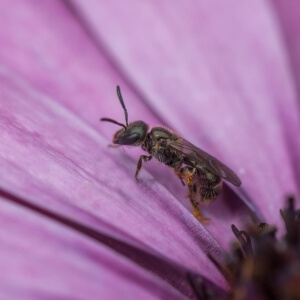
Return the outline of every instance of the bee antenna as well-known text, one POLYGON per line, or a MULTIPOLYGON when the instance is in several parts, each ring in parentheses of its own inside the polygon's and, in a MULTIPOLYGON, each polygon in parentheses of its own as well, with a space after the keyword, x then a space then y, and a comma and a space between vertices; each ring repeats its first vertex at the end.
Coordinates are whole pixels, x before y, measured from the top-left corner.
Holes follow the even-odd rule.
POLYGON ((126 129, 126 126, 125 125, 114 120, 109 118, 101 118, 100 121, 104 121, 113 123, 123 127, 126 129))
MULTIPOLYGON (((121 93, 120 87, 117 85, 116 89, 119 100, 123 108, 125 115, 126 127, 124 128, 128 127, 128 113, 123 99, 121 93)), ((120 123, 119 124, 120 126, 120 123)))

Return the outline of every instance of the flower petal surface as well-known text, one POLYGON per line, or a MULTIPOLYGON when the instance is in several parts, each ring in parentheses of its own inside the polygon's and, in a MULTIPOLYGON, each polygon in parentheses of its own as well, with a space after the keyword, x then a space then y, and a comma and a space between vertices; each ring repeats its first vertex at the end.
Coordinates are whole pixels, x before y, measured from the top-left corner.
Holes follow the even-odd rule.
POLYGON ((125 241, 141 247, 151 253, 162 256, 184 267, 200 273, 206 268, 205 277, 221 287, 226 287, 224 280, 210 261, 206 258, 206 253, 210 253, 219 261, 224 253, 221 247, 201 224, 163 187, 149 175, 146 176, 147 182, 137 182, 128 176, 128 171, 136 165, 130 159, 120 160, 120 153, 111 152, 106 146, 107 141, 93 129, 48 96, 39 92, 28 83, 7 69, 2 68, 0 74, 1 85, 0 126, 1 132, 0 163, 3 171, 0 183, 0 187, 11 192, 25 192, 31 201, 43 207, 62 208, 62 212, 72 213, 68 206, 74 207, 92 216, 92 221, 86 216, 93 226, 106 224, 106 229, 114 237, 118 237, 122 234, 125 241), (49 195, 51 202, 43 201, 43 194, 49 195), (113 235, 113 228, 117 229, 113 235))
POLYGON ((125 298, 138 299, 188 299, 154 276, 149 274, 142 269, 126 259, 109 250, 110 249, 89 239, 44 217, 18 206, 4 198, 0 196, 0 205, 1 225, 7 229, 0 232, 1 249, 0 262, 2 271, 0 275, 1 297, 5 299, 117 299, 125 298))
MULTIPOLYGON (((107 116, 122 121, 124 117, 122 110, 115 94, 115 85, 119 84, 122 88, 123 95, 126 100, 130 120, 143 119, 151 125, 161 124, 169 125, 184 137, 213 154, 217 155, 216 146, 204 128, 199 140, 199 135, 194 135, 195 128, 201 128, 204 124, 200 124, 199 115, 189 115, 191 107, 196 108, 193 112, 202 111, 203 103, 199 102, 196 93, 192 96, 188 94, 184 98, 195 99, 186 107, 182 108, 180 102, 183 98, 177 91, 172 88, 174 83, 167 81, 170 85, 168 91, 172 94, 156 96, 152 91, 144 90, 144 85, 131 78, 132 69, 126 71, 120 59, 126 59, 123 53, 120 57, 110 48, 111 44, 118 36, 118 32, 113 32, 111 40, 105 40, 94 27, 93 21, 95 16, 91 14, 89 22, 78 11, 85 12, 86 8, 76 7, 73 2, 44 1, 37 4, 35 1, 21 1, 19 6, 13 9, 4 2, 0 2, 4 27, 0 30, 4 45, 0 50, 0 57, 5 65, 24 77, 35 87, 52 97, 53 101, 58 101, 85 121, 96 128, 110 140, 113 130, 110 124, 98 124, 99 117, 107 116), (174 109, 168 107, 169 103, 173 103, 174 109), (36 37, 34 43, 30 40, 32 36, 36 37)), ((225 192, 215 204, 205 210, 205 214, 213 219, 209 230, 226 250, 232 237, 229 223, 242 225, 247 217, 249 210, 257 216, 263 215, 254 203, 248 198, 246 205, 238 201, 239 197, 230 192, 225 192)), ((145 168, 152 173, 156 180, 165 186, 185 207, 191 211, 191 206, 186 196, 186 190, 174 175, 172 170, 152 161, 145 168)), ((172 33, 172 18, 170 23, 159 23, 165 34, 172 33)), ((112 6, 106 8, 107 12, 101 20, 106 20, 113 13, 115 5, 112 1, 112 6)), ((208 129, 212 136, 220 127, 213 116, 213 124, 216 129, 208 129)), ((140 153, 131 150, 125 150, 126 154, 136 159, 140 153)), ((158 38, 158 44, 163 37, 157 35, 158 31, 150 31, 154 39, 158 38)), ((148 68, 147 77, 141 76, 144 80, 153 80, 148 68)), ((128 21, 128 17, 117 19, 122 24, 128 21)), ((167 66, 162 55, 157 61, 164 61, 160 67, 167 66)), ((112 29, 116 26, 113 22, 110 26, 100 25, 112 29)), ((165 47, 174 47, 172 40, 165 47)), ((225 157, 227 156, 224 148, 220 153, 225 157)), ((137 59, 137 65, 132 68, 138 68, 140 59, 137 59)), ((148 24, 143 24, 145 30, 149 28, 148 24)), ((123 45, 119 50, 127 52, 123 45)), ((231 143, 226 139, 227 148, 231 143)), ((151 8, 148 12, 156 14, 151 8)), ((135 46, 136 40, 129 44, 135 46)), ((228 158, 225 163, 231 159, 230 152, 228 158)), ((186 89, 191 93, 195 90, 186 89)), ((235 167, 233 162, 229 167, 235 167)), ((139 10, 139 6, 132 7, 139 10)), ((173 56, 174 68, 176 64, 173 56)), ((206 124, 206 128, 213 126, 206 124)), ((92 6, 97 4, 89 2, 92 6)), ((165 22, 159 17, 160 22, 165 22)))
MULTIPOLYGON (((88 5, 77 0, 78 11, 98 36, 132 80, 149 98, 148 102, 154 112, 163 118, 166 123, 190 141, 216 156, 237 171, 243 182, 243 190, 258 208, 268 222, 280 226, 280 218, 279 211, 287 194, 297 194, 293 152, 299 152, 299 143, 295 142, 291 144, 292 137, 299 131, 299 111, 295 109, 297 106, 296 95, 284 42, 278 29, 276 16, 268 1, 251 1, 241 2, 233 0, 222 4, 210 2, 184 3, 163 2, 159 7, 151 1, 142 2, 136 10, 131 5, 114 1, 100 7, 97 1, 90 1, 88 5), (104 25, 112 19, 119 20, 108 27, 104 25)), ((229 213, 223 220, 228 224, 229 213)))

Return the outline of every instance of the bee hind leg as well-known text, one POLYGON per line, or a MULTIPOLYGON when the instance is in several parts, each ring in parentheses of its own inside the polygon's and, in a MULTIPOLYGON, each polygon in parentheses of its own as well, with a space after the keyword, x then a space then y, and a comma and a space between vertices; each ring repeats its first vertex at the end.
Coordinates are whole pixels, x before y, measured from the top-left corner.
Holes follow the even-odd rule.
POLYGON ((186 166, 182 168, 181 168, 178 175, 180 179, 184 178, 188 186, 188 196, 191 202, 193 209, 193 215, 199 220, 203 223, 208 223, 209 219, 204 217, 199 208, 196 200, 198 187, 196 180, 197 180, 197 170, 198 169, 186 166))
POLYGON ((193 209, 193 214, 195 218, 196 218, 203 223, 207 223, 210 219, 209 218, 205 218, 202 213, 198 205, 199 205, 196 200, 197 191, 197 187, 196 183, 193 184, 188 186, 189 189, 188 196, 191 202, 193 209))
POLYGON ((179 178, 184 186, 185 186, 185 183, 189 186, 193 184, 195 175, 196 175, 196 168, 188 167, 190 166, 186 166, 181 168, 176 168, 174 169, 175 173, 179 178), (185 182, 183 181, 185 180, 185 182))

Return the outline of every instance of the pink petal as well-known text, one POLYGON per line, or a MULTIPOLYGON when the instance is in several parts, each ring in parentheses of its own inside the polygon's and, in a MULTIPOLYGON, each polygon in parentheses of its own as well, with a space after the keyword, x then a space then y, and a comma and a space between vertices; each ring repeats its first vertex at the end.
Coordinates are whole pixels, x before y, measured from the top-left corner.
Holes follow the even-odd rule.
MULTIPOLYGON (((172 127, 189 140, 220 158, 227 164, 238 172, 243 182, 243 189, 264 215, 267 222, 280 225, 279 209, 283 206, 285 195, 298 193, 293 164, 297 162, 290 153, 299 153, 300 147, 299 142, 290 143, 299 131, 299 117, 295 92, 285 49, 272 11, 265 1, 242 2, 230 1, 225 3, 201 2, 194 3, 184 2, 173 3, 164 2, 159 7, 152 1, 145 1, 138 7, 133 4, 111 1, 100 6, 98 1, 89 1, 88 5, 77 0, 78 11, 96 34, 121 67, 128 72, 130 78, 148 97, 152 109, 172 127)), ((229 222, 231 215, 226 213, 220 225, 221 229, 229 222)), ((222 229, 217 237, 218 241, 223 235, 222 229)))
POLYGON ((0 237, 1 252, 0 259, 1 271, 0 275, 1 297, 5 299, 114 299, 156 299, 160 298, 167 299, 187 299, 168 285, 121 256, 114 253, 104 246, 54 222, 6 201, 2 196, 0 206, 0 214, 1 226, 7 230, 1 230, 0 237))
MULTIPOLYGON (((17 7, 1 2, 0 16, 4 25, 0 29, 0 37, 3 42, 0 51, 0 60, 12 70, 20 74, 40 90, 52 97, 48 103, 53 100, 62 103, 108 137, 114 129, 98 124, 99 115, 118 119, 123 117, 121 109, 113 91, 116 83, 122 85, 131 120, 142 118, 154 125, 160 120, 170 125, 186 138, 217 156, 241 175, 244 189, 270 222, 277 222, 285 193, 295 193, 296 189, 289 149, 294 133, 298 131, 299 117, 295 110, 295 96, 283 49, 269 7, 256 0, 250 4, 230 2, 216 8, 213 3, 160 5, 159 9, 151 2, 143 2, 144 7, 116 2, 102 3, 98 10, 99 2, 88 1, 88 5, 78 2, 84 13, 83 23, 79 25, 75 7, 74 16, 60 2, 46 1, 41 2, 21 1, 17 7), (99 37, 98 44, 88 32, 96 33, 99 37), (201 137, 195 128, 201 128, 201 137), (36 37, 33 44, 32 36, 36 37)), ((57 136, 49 136, 46 145, 53 144, 54 150, 47 156, 40 152, 44 145, 39 143, 41 128, 44 134, 49 131, 41 119, 37 131, 36 159, 63 161, 62 166, 58 168, 60 176, 52 184, 52 177, 58 173, 50 169, 50 184, 41 172, 45 164, 38 168, 36 161, 25 163, 22 159, 29 149, 21 148, 17 161, 24 176, 24 183, 18 182, 19 174, 5 180, 12 190, 24 190, 29 181, 35 183, 36 198, 46 191, 98 216, 108 222, 113 221, 121 231, 127 223, 133 237, 178 261, 189 267, 194 266, 205 260, 195 245, 195 239, 200 238, 203 250, 218 248, 209 235, 177 202, 168 192, 152 180, 146 172, 141 173, 143 181, 138 191, 134 191, 135 183, 130 176, 134 171, 135 165, 124 154, 122 162, 120 152, 103 148, 107 141, 95 142, 99 137, 90 129, 86 129, 93 138, 91 143, 86 141, 86 132, 73 132, 73 125, 57 136), (118 192, 114 194, 105 214, 97 209, 95 214, 96 193, 111 197, 111 190, 116 189, 116 178, 121 192, 134 202, 134 208, 127 204, 119 206, 118 192), (87 174, 96 182, 111 178, 110 187, 100 193, 97 189, 87 192, 80 179, 87 174), (154 236, 145 235, 141 228, 136 228, 136 222, 148 224, 147 216, 155 230, 154 236), (167 244, 171 238, 173 245, 161 245, 157 238, 165 236, 167 244), (99 160, 105 160, 105 166, 101 165, 104 174, 92 173, 100 167, 99 160), (28 172, 34 165, 33 171, 28 179, 28 172), (69 138, 61 145, 63 136, 69 138), (187 224, 181 224, 182 216, 187 224), (118 214, 124 219, 120 222, 118 214), (189 251, 194 254, 188 258, 189 251)), ((228 224, 243 222, 246 211, 242 204, 232 203, 232 193, 225 189, 223 196, 205 212, 214 219, 208 228, 225 248, 232 236, 228 224)), ((184 191, 175 177, 163 166, 157 164, 145 167, 175 195, 182 201, 184 191)), ((28 119, 33 109, 38 103, 28 101, 28 119)), ((58 131, 68 124, 63 122, 49 129, 58 131)), ((32 134, 28 133, 29 146, 34 140, 32 134)), ((13 168, 4 157, 3 166, 13 168)), ((299 152, 299 145, 295 142, 294 153, 299 152)), ((54 105, 55 115, 61 108, 54 105)), ((48 116, 48 105, 42 115, 48 116)), ((32 99, 31 91, 26 99, 32 99)), ((5 156, 12 149, 6 149, 5 156)), ((22 89, 20 97, 24 98, 22 89)), ((10 139, 11 144, 17 141, 10 139)))
MULTIPOLYGON (((128 107, 130 120, 141 118, 153 125, 164 123, 163 119, 181 129, 182 135, 199 145, 203 144, 192 139, 192 132, 186 123, 179 123, 187 119, 193 121, 190 117, 184 117, 184 112, 176 111, 172 113, 172 108, 164 109, 170 99, 180 99, 175 95, 171 95, 164 98, 159 97, 158 109, 163 108, 156 114, 148 107, 154 104, 146 100, 153 98, 151 91, 146 98, 137 89, 138 85, 128 83, 128 78, 119 76, 124 75, 117 64, 105 49, 105 45, 99 44, 91 37, 87 23, 77 23, 81 20, 76 14, 74 15, 58 2, 46 1, 37 3, 25 1, 13 9, 3 2, 1 11, 7 12, 1 15, 3 22, 9 30, 4 27, 0 28, 0 34, 4 39, 4 46, 0 50, 0 57, 8 66, 24 76, 39 89, 45 92, 77 114, 87 122, 105 134, 106 138, 111 140, 111 135, 115 128, 108 124, 99 124, 98 117, 105 116, 123 120, 123 114, 115 93, 115 85, 120 83, 128 107), (39 37, 35 43, 30 42, 32 35, 39 37), (168 118, 172 114, 176 121, 172 121, 168 118)), ((208 209, 207 215, 212 217, 213 221, 208 227, 211 232, 224 248, 228 248, 232 235, 229 224, 233 222, 239 226, 247 218, 248 210, 236 200, 234 195, 229 192, 216 203, 208 209), (228 196, 232 203, 228 206, 228 196)), ((164 185, 187 209, 191 210, 191 206, 185 196, 186 191, 170 169, 151 161, 146 167, 153 174, 154 178, 164 185)), ((136 160, 139 155, 131 149, 125 152, 136 160)), ((134 174, 133 166, 127 174, 134 174)), ((120 25, 125 21, 120 19, 120 25)), ((115 160, 121 160, 119 155, 115 160)), ((142 178, 145 171, 141 171, 142 178)), ((251 208, 257 213, 257 209, 251 208)), ((116 150, 111 149, 115 154, 116 150)), ((165 27, 169 26, 166 22, 165 27)))
MULTIPOLYGON (((298 135, 300 125, 298 118, 295 118, 294 114, 289 113, 293 109, 299 112, 299 103, 300 81, 300 39, 299 35, 300 21, 300 5, 299 1, 287 1, 276 0, 271 3, 273 3, 278 19, 279 26, 281 26, 281 33, 283 33, 283 40, 288 56, 289 67, 291 71, 291 76, 290 81, 295 85, 296 95, 298 99, 297 105, 292 105, 283 101, 280 106, 279 111, 283 119, 285 124, 287 124, 285 133, 290 152, 291 160, 297 178, 300 178, 300 170, 299 163, 300 159, 299 146, 300 140, 294 137, 298 135), (297 128, 296 132, 289 128, 297 128)), ((300 189, 300 184, 298 179, 298 185, 300 189)))
POLYGON ((300 16, 300 10, 299 1, 295 0, 292 0, 288 2, 281 0, 273 0, 272 3, 274 7, 275 15, 278 19, 278 24, 282 30, 282 38, 285 43, 286 50, 289 55, 289 61, 291 70, 294 77, 292 80, 296 83, 298 92, 299 92, 300 82, 300 40, 299 36, 300 16))
POLYGON ((0 186, 11 193, 20 192, 27 195, 30 201, 44 207, 59 209, 62 202, 66 207, 61 210, 70 214, 69 206, 77 207, 100 221, 92 223, 98 226, 104 223, 114 225, 105 230, 117 229, 116 236, 123 234, 123 239, 129 243, 133 242, 149 252, 181 264, 185 268, 201 273, 205 267, 207 278, 221 287, 227 287, 222 277, 205 255, 209 251, 216 259, 221 260, 223 252, 219 245, 206 230, 168 191, 157 183, 148 175, 145 183, 138 183, 127 174, 136 165, 130 160, 122 160, 119 152, 114 152, 106 146, 106 141, 95 131, 50 98, 34 89, 31 85, 7 70, 2 68, 0 76, 1 85, 0 124, 2 141, 0 161, 2 172, 0 186))

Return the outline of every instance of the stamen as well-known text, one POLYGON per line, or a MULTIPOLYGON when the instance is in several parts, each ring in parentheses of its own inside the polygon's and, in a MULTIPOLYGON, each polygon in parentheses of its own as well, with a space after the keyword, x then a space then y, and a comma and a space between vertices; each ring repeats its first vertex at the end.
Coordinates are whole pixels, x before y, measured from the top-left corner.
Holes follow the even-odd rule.
MULTIPOLYGON (((293 197, 289 197, 287 207, 280 211, 286 226, 287 233, 285 237, 281 239, 275 239, 276 228, 265 223, 250 226, 246 231, 240 230, 234 225, 231 226, 232 230, 238 241, 232 249, 231 254, 224 258, 224 263, 217 261, 212 255, 208 254, 208 257, 232 287, 229 293, 224 299, 238 300, 243 299, 300 299, 300 211, 295 209, 293 197)), ((203 278, 196 277, 189 273, 187 274, 188 280, 198 300, 199 299, 219 299, 211 297, 210 291, 205 283, 202 284, 203 278)))
POLYGON ((209 296, 208 295, 206 286, 202 278, 201 277, 191 273, 192 272, 188 272, 187 275, 187 279, 191 286, 197 298, 197 299, 202 300, 200 299, 209 300, 209 296))
POLYGON ((232 275, 226 266, 221 264, 209 253, 208 252, 207 256, 216 267, 219 271, 224 277, 227 281, 229 284, 232 280, 232 275))
POLYGON ((249 234, 245 231, 239 231, 235 225, 233 223, 231 227, 234 234, 238 240, 243 250, 245 257, 249 257, 253 256, 253 253, 251 241, 249 234))
POLYGON ((285 223, 287 233, 286 235, 286 241, 292 245, 295 245, 299 243, 300 233, 299 211, 296 211, 294 205, 294 199, 293 197, 289 197, 287 202, 288 202, 287 208, 283 210, 280 210, 281 215, 285 223))

